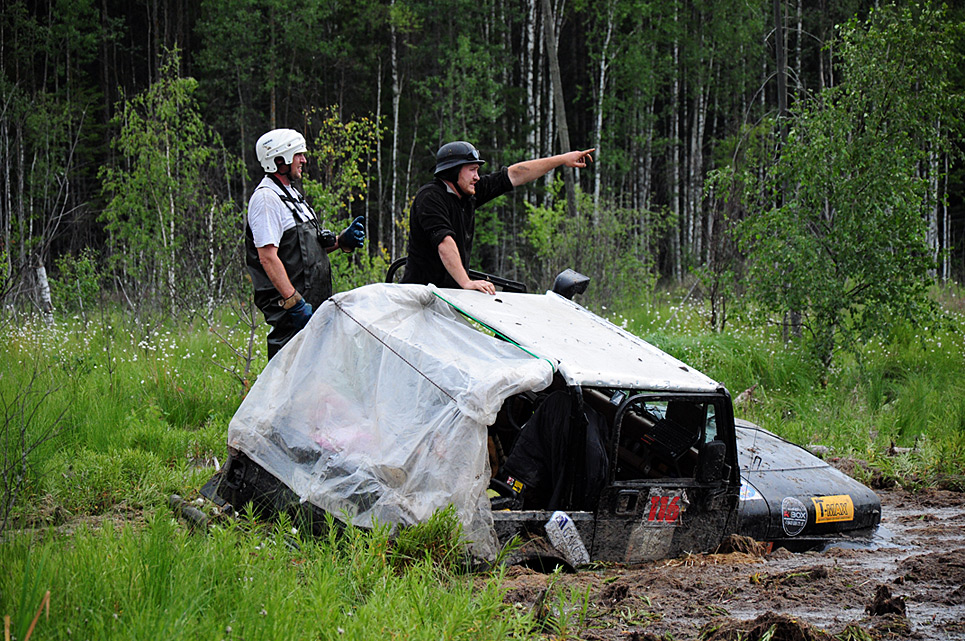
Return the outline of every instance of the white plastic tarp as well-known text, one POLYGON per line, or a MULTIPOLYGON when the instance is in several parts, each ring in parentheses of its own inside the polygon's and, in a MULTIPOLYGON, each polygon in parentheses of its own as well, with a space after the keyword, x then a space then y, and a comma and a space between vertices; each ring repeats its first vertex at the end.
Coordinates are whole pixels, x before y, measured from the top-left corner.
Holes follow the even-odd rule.
POLYGON ((509 343, 480 332, 434 294, 433 286, 374 284, 334 296, 318 308, 307 327, 271 360, 230 422, 227 445, 239 449, 292 489, 302 499, 356 525, 368 527, 377 522, 406 525, 424 521, 437 509, 453 504, 476 556, 492 558, 497 550, 487 493, 488 479, 487 432, 504 400, 515 393, 546 388, 552 380, 552 366, 509 343))

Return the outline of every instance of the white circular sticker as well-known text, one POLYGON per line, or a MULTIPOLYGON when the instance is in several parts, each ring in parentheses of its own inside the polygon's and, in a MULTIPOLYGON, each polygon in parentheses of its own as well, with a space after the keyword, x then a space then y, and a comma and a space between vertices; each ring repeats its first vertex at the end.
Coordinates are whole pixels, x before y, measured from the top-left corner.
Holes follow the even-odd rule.
POLYGON ((803 530, 807 523, 807 509, 803 503, 797 499, 792 497, 787 497, 783 499, 781 508, 782 512, 782 525, 785 532, 788 536, 795 536, 803 530))

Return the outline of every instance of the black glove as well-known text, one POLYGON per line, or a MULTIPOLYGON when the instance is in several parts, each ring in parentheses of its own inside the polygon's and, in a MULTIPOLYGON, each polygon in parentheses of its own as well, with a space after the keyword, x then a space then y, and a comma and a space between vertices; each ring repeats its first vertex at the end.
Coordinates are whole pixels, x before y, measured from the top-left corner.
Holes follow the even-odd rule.
POLYGON ((309 321, 313 313, 313 307, 303 299, 299 299, 297 303, 289 309, 287 311, 292 320, 293 325, 299 330, 305 327, 309 321))
POLYGON ((320 245, 324 250, 334 246, 337 240, 335 233, 327 229, 323 229, 318 233, 317 238, 320 245))
POLYGON ((340 249, 347 250, 351 250, 361 247, 365 239, 364 220, 364 216, 359 216, 344 230, 338 235, 338 245, 340 249))

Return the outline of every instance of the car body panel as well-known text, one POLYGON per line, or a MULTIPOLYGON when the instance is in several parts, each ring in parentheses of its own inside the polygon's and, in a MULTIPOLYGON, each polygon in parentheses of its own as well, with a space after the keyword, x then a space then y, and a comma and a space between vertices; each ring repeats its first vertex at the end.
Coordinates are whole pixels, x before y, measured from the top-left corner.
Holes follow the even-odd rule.
POLYGON ((869 534, 879 524, 881 515, 880 501, 873 491, 801 447, 749 422, 737 419, 735 428, 739 447, 742 482, 740 518, 740 532, 753 538, 791 548, 813 547, 817 542, 831 540, 846 531, 858 534, 869 534))
POLYGON ((712 392, 722 386, 718 383, 650 344, 571 301, 551 292, 544 294, 521 294, 501 292, 495 296, 481 296, 478 292, 466 290, 437 290, 436 295, 470 318, 483 324, 536 356, 551 360, 569 385, 688 392, 712 392))

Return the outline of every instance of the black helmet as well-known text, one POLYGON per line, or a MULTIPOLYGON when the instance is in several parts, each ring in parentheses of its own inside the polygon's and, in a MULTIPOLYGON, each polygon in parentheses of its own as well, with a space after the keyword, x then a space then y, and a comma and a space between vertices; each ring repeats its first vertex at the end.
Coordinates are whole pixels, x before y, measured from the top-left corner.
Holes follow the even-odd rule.
POLYGON ((461 141, 455 141, 443 145, 438 151, 436 155, 436 166, 434 171, 434 175, 438 175, 442 172, 448 169, 468 164, 485 164, 486 161, 480 158, 479 153, 473 145, 467 142, 461 141))

